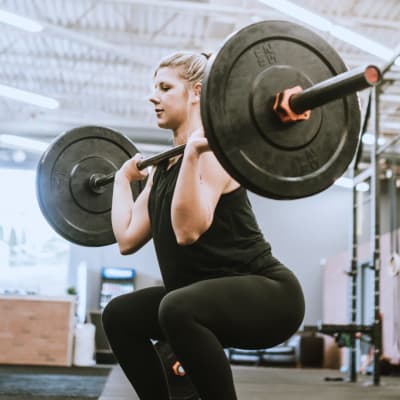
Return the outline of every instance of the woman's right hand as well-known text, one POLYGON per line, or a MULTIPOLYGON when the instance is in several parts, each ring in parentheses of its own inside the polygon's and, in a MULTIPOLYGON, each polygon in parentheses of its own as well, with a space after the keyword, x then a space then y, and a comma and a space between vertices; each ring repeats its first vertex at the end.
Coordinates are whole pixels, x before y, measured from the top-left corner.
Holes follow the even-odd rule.
POLYGON ((124 163, 121 167, 117 172, 117 174, 123 174, 123 176, 130 181, 144 180, 148 175, 147 167, 142 170, 137 169, 137 163, 143 159, 143 156, 139 153, 137 153, 130 159, 124 162, 124 163))

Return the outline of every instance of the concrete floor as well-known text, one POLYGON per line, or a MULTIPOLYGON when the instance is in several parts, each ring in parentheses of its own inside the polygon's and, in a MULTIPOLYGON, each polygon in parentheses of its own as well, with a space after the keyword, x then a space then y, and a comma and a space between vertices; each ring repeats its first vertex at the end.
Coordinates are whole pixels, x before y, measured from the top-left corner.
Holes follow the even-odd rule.
MULTIPOLYGON (((396 400, 400 400, 400 377, 382 377, 380 386, 371 386, 371 376, 359 376, 357 383, 337 382, 325 382, 324 377, 341 377, 339 372, 331 370, 311 369, 255 367, 233 366, 233 372, 239 400, 396 400)), ((119 367, 115 366, 111 372, 99 400, 138 400, 137 396, 119 367)))

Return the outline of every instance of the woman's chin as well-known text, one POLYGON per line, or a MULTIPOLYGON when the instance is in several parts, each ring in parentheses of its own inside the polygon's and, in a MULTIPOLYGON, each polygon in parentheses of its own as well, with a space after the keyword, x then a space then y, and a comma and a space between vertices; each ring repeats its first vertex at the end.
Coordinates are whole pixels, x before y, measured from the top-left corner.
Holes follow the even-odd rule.
POLYGON ((160 120, 158 120, 157 123, 158 127, 164 129, 172 129, 170 125, 169 123, 168 125, 168 122, 160 120))

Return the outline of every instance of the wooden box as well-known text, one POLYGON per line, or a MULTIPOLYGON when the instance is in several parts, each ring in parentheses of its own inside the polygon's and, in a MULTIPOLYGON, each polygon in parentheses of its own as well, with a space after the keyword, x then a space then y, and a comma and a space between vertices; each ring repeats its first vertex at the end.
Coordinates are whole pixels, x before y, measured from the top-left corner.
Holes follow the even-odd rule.
POLYGON ((57 297, 19 296, 0 296, 0 364, 48 365, 59 366, 70 366, 72 361, 74 326, 75 296, 57 297))

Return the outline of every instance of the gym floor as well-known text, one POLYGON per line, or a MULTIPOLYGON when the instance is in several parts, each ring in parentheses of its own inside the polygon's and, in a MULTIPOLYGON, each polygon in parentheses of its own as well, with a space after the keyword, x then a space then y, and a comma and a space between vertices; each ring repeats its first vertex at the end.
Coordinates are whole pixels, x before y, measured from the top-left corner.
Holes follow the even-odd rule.
MULTIPOLYGON (((400 380, 396 377, 382 377, 380 386, 371 386, 371 376, 358 376, 358 383, 350 383, 343 381, 325 381, 325 377, 334 378, 347 378, 336 371, 325 369, 270 368, 245 366, 234 366, 233 371, 239 400, 321 400, 322 396, 324 400, 398 400, 400 395, 400 380)), ((139 399, 127 380, 120 367, 115 366, 109 376, 99 400, 135 400, 139 399)))

